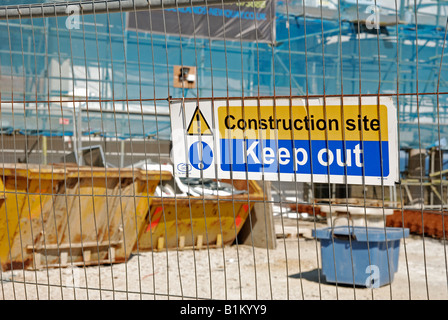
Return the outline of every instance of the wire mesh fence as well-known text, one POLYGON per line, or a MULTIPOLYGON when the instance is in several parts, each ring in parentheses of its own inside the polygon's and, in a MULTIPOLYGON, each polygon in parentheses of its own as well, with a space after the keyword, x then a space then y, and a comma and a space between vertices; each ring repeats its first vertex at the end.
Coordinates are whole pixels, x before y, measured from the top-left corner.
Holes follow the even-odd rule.
POLYGON ((187 1, 107 0, 54 2, 0 1, 0 113, 2 161, 0 187, 0 230, 1 298, 9 299, 137 299, 160 300, 221 299, 226 300, 447 299, 448 280, 445 234, 447 202, 447 91, 446 73, 447 3, 442 1, 318 0, 187 1))

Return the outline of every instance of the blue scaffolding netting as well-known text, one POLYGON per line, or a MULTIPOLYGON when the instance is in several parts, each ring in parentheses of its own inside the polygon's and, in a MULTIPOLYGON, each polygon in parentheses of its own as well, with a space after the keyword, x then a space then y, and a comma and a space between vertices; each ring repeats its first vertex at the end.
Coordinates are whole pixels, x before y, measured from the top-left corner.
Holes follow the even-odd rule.
MULTIPOLYGON (((437 14, 427 14, 429 4, 401 7, 396 10, 383 7, 381 13, 386 22, 378 29, 361 28, 356 17, 367 7, 354 1, 341 1, 339 6, 331 1, 325 1, 326 7, 312 6, 304 13, 302 1, 275 1, 274 38, 270 41, 242 41, 136 31, 126 27, 127 15, 135 13, 112 13, 80 16, 78 28, 66 28, 67 17, 0 20, 0 79, 2 104, 1 121, 3 133, 17 132, 26 134, 51 136, 74 135, 77 127, 83 136, 91 134, 122 139, 133 137, 150 137, 170 140, 168 98, 248 97, 267 96, 377 95, 392 95, 399 109, 400 147, 405 148, 428 148, 436 145, 445 146, 439 138, 448 135, 448 85, 446 81, 447 58, 441 62, 445 38, 446 18, 440 12, 440 5, 445 11, 447 3, 439 3, 437 14), (175 65, 197 66, 197 89, 174 88, 172 70, 175 65), (417 24, 413 11, 421 13, 417 24)), ((14 5, 14 1, 0 1, 0 5, 14 5)), ((37 1, 21 1, 25 4, 37 1)))

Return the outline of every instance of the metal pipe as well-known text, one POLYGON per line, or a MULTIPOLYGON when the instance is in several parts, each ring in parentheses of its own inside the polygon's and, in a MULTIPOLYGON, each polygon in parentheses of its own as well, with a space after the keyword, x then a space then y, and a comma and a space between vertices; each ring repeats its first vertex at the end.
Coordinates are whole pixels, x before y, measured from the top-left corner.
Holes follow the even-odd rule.
POLYGON ((86 14, 94 14, 133 11, 139 11, 151 9, 165 9, 183 7, 230 4, 238 3, 238 0, 104 0, 102 1, 86 1, 58 3, 49 3, 11 6, 0 6, 0 20, 13 19, 19 19, 43 17, 52 17, 69 16, 75 13, 86 14))

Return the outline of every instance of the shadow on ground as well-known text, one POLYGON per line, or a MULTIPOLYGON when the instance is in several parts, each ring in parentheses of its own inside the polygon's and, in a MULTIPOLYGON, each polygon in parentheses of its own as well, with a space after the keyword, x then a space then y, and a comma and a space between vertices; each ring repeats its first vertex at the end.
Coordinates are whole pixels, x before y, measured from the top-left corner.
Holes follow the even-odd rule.
POLYGON ((322 273, 322 269, 318 268, 312 270, 294 274, 288 276, 291 278, 296 279, 302 279, 317 283, 328 285, 331 285, 341 287, 354 288, 366 289, 366 287, 364 286, 355 285, 351 284, 339 283, 327 282, 326 279, 325 275, 322 273))
POLYGON ((294 274, 288 276, 291 278, 296 279, 304 279, 313 282, 324 284, 328 284, 326 281, 325 277, 322 273, 322 270, 319 268, 312 270, 294 274))

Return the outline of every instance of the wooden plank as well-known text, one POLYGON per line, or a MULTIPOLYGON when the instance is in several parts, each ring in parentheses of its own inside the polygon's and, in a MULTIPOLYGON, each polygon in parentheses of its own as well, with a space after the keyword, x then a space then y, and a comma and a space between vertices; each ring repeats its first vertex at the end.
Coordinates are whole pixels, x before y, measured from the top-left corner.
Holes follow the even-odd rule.
POLYGON ((110 247, 109 250, 109 262, 111 263, 115 261, 115 249, 114 247, 110 247))
POLYGON ((66 252, 61 252, 60 257, 60 262, 61 266, 66 266, 68 261, 68 252, 64 251, 66 252))
POLYGON ((83 253, 83 258, 84 262, 89 262, 91 259, 91 250, 84 250, 83 253))
POLYGON ((219 232, 217 235, 216 244, 216 246, 221 247, 222 245, 222 236, 219 232))
POLYGON ((201 249, 203 245, 203 237, 202 235, 198 235, 197 238, 197 240, 196 245, 197 249, 201 249))
POLYGON ((41 254, 37 252, 34 252, 34 264, 36 269, 40 269, 41 267, 41 254))
MULTIPOLYGON (((94 266, 100 264, 108 264, 113 262, 108 259, 104 259, 104 260, 97 261, 99 260, 94 260, 87 262, 82 261, 70 263, 70 266, 94 266)), ((58 264, 49 264, 44 267, 48 268, 58 268, 61 266, 58 264)))
POLYGON ((157 245, 157 249, 159 250, 163 250, 164 246, 164 239, 163 237, 159 237, 158 240, 157 245))
POLYGON ((92 241, 90 242, 77 243, 73 243, 53 244, 47 244, 44 246, 37 246, 29 245, 26 247, 28 251, 29 250, 39 251, 46 250, 62 250, 73 249, 90 248, 107 247, 112 246, 116 246, 122 243, 122 241, 109 241, 111 242, 106 241, 100 243, 92 241))
MULTIPOLYGON (((251 216, 247 218, 245 223, 239 233, 238 238, 238 242, 260 248, 276 249, 276 236, 272 204, 267 202, 261 201, 254 204, 253 210, 249 214, 251 216)), ((263 190, 266 199, 271 200, 271 184, 269 181, 265 181, 263 190)))
POLYGON ((180 236, 179 239, 179 244, 178 246, 180 250, 181 250, 185 248, 185 236, 180 236))

